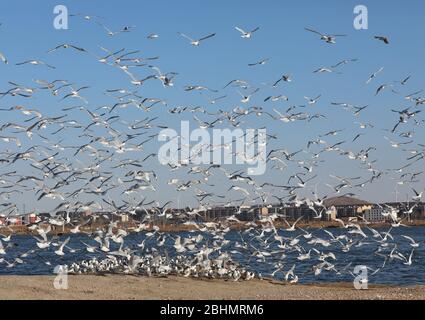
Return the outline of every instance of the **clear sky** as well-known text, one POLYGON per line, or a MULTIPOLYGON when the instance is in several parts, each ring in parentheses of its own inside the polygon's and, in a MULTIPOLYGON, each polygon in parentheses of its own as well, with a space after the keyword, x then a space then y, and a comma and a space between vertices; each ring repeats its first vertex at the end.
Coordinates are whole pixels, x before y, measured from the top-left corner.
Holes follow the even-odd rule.
MULTIPOLYGON (((66 79, 78 86, 91 86, 83 95, 89 100, 89 109, 93 110, 100 106, 114 102, 101 91, 113 88, 132 88, 125 73, 100 65, 92 55, 83 55, 70 50, 46 54, 48 49, 68 42, 101 56, 100 45, 113 51, 121 49, 140 50, 143 57, 160 56, 159 60, 151 62, 165 72, 177 72, 173 88, 164 88, 159 81, 150 82, 138 89, 141 96, 167 99, 168 107, 159 107, 147 114, 135 109, 119 111, 124 119, 140 119, 159 116, 158 123, 179 129, 180 120, 192 120, 192 113, 173 116, 166 110, 180 105, 203 106, 212 112, 220 108, 228 110, 241 105, 239 93, 233 88, 221 89, 231 79, 244 79, 260 90, 248 106, 257 105, 272 113, 273 107, 282 111, 292 105, 306 104, 304 97, 322 95, 318 103, 307 110, 309 114, 320 113, 328 118, 315 121, 285 124, 266 117, 250 117, 244 126, 267 127, 269 134, 278 134, 279 139, 267 148, 285 147, 293 152, 306 147, 306 141, 334 129, 344 129, 340 136, 332 137, 329 141, 351 140, 360 130, 357 122, 373 123, 374 128, 367 131, 367 137, 355 143, 345 145, 343 149, 357 151, 372 146, 379 147, 370 160, 377 160, 376 167, 383 171, 400 167, 406 163, 406 154, 391 147, 384 135, 398 141, 403 139, 383 130, 393 127, 399 116, 390 109, 400 110, 410 105, 403 97, 407 94, 424 88, 425 24, 423 17, 425 6, 423 1, 248 1, 81 1, 26 1, 16 0, 3 6, 0 15, 0 50, 10 61, 9 65, 0 65, 0 92, 10 88, 8 80, 31 86, 34 79, 66 79), (70 13, 80 13, 102 17, 97 19, 114 31, 126 26, 135 26, 134 30, 111 37, 95 22, 76 17, 69 19, 69 30, 57 30, 53 28, 53 8, 60 4, 66 5, 70 13), (369 12, 369 30, 354 30, 354 7, 360 4, 366 5, 369 12), (370 105, 357 119, 348 111, 330 105, 331 102, 345 102, 360 106, 370 105), (305 26, 326 33, 348 35, 337 39, 336 45, 325 44, 315 34, 305 31, 305 26), (313 74, 314 69, 331 66, 342 60, 354 58, 359 61, 341 67, 338 73, 313 74), (213 32, 217 35, 195 48, 177 33, 181 32, 197 38, 213 32), (183 86, 197 84, 220 90, 220 94, 184 92, 183 86), (39 59, 55 66, 55 70, 39 67, 13 65, 29 59, 39 59), (291 101, 278 104, 264 104, 263 99, 270 94, 286 94, 291 101), (293 82, 274 89, 266 86, 274 83, 283 74, 293 74, 293 82), (247 29, 260 28, 250 40, 242 39, 235 26, 247 29), (383 83, 394 84, 401 94, 392 93, 390 88, 376 97, 375 90, 383 83), (219 105, 208 105, 208 98, 227 94, 226 101, 219 105), (384 71, 369 85, 364 84, 370 74, 384 66, 384 71), (263 66, 247 67, 248 63, 254 62, 269 57, 269 62, 263 66), (376 35, 389 36, 389 46, 372 38, 376 35), (405 87, 393 83, 410 75, 411 79, 405 87), (145 37, 153 32, 160 36, 155 40, 149 40, 145 37)), ((366 177, 358 162, 327 155, 326 162, 317 169, 319 193, 326 194, 330 192, 325 183, 337 184, 328 174, 366 177)), ((145 194, 150 199, 156 199, 162 202, 169 198, 193 205, 193 192, 178 193, 164 183, 172 177, 188 177, 181 173, 171 173, 153 160, 150 166, 158 172, 158 192, 145 194)), ((7 108, 19 102, 53 116, 63 114, 62 107, 73 105, 41 93, 30 100, 6 97, 0 100, 0 107, 7 108)), ((392 173, 362 191, 356 191, 360 197, 375 201, 393 200, 398 175, 392 173)), ((257 181, 271 181, 278 184, 286 184, 289 174, 280 176, 270 170, 257 181)), ((417 148, 417 143, 424 143, 424 126, 413 127, 410 123, 405 130, 415 130, 414 142, 407 148, 417 148)), ((54 207, 53 203, 28 201, 28 207, 42 211, 54 207)), ((210 190, 224 194, 230 185, 218 179, 210 190)), ((71 132, 64 132, 60 138, 71 145, 77 142, 71 132)), ((15 113, 1 114, 0 122, 18 121, 15 113)), ((399 186, 400 198, 412 193, 410 186, 399 186)), ((1 172, 12 170, 27 170, 15 165, 1 168, 1 172)), ((415 165, 410 171, 420 171, 425 168, 423 160, 415 165)), ((425 187, 423 176, 413 186, 419 190, 425 187)), ((88 122, 79 111, 69 117, 88 122)), ((0 149, 14 149, 11 144, 0 141, 0 149)), ((241 195, 228 193, 229 198, 238 199, 241 195)), ((24 147, 37 142, 36 138, 33 142, 24 141, 24 147)), ((147 151, 157 152, 153 144, 147 151)), ((140 71, 140 76, 147 75, 147 71, 140 71)))

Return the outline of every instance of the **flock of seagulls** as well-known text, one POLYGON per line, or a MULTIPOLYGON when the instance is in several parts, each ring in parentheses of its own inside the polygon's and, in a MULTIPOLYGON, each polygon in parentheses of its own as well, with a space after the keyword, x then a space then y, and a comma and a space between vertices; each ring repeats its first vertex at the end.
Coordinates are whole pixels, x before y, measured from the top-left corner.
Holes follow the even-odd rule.
MULTIPOLYGON (((363 217, 356 221, 333 220, 342 226, 338 231, 302 229, 298 226, 303 217, 291 223, 280 213, 269 214, 256 222, 242 222, 239 215, 244 205, 259 204, 266 207, 271 204, 305 206, 315 212, 315 219, 320 220, 331 215, 323 201, 331 195, 355 196, 385 179, 397 181, 396 185, 412 190, 403 216, 412 215, 423 198, 423 170, 425 147, 417 133, 423 130, 424 121, 420 117, 425 100, 419 90, 406 92, 411 76, 381 84, 370 93, 377 95, 391 94, 402 99, 403 107, 388 111, 394 118, 394 127, 383 128, 386 146, 398 150, 402 164, 389 168, 380 166, 378 147, 367 138, 379 124, 369 122, 366 116, 371 107, 333 100, 329 94, 315 92, 310 96, 301 95, 304 105, 293 104, 297 98, 285 94, 286 88, 298 80, 290 73, 282 72, 260 85, 245 79, 232 79, 220 89, 197 83, 179 83, 184 72, 180 70, 163 72, 159 56, 147 57, 138 50, 99 47, 99 54, 75 44, 63 43, 46 50, 46 60, 28 59, 16 62, 0 53, 0 61, 20 68, 46 67, 43 71, 58 72, 62 69, 47 62, 51 55, 71 54, 77 58, 82 55, 113 73, 120 73, 125 80, 120 87, 103 88, 100 93, 110 101, 99 105, 90 98, 98 85, 86 83, 83 73, 80 79, 67 79, 66 74, 59 78, 41 79, 34 68, 31 80, 1 82, 0 107, 2 118, 0 125, 0 220, 11 221, 20 213, 18 199, 35 202, 40 210, 52 213, 31 224, 28 229, 35 234, 33 249, 21 253, 14 227, 0 226, 0 268, 14 268, 38 258, 50 267, 56 261, 65 261, 72 273, 126 273, 162 276, 173 274, 189 277, 223 278, 237 280, 279 275, 287 282, 296 283, 307 273, 351 274, 352 263, 346 261, 346 254, 359 248, 371 248, 374 257, 383 261, 372 273, 377 274, 392 262, 410 266, 415 263, 415 253, 422 244, 408 234, 397 236, 392 232, 405 228, 404 217, 390 206, 382 206, 382 215, 390 220, 390 230, 373 229, 363 217), (325 108, 345 110, 360 129, 352 133, 341 123, 332 121, 336 127, 330 129, 326 121, 321 134, 311 137, 306 133, 305 145, 293 150, 286 148, 278 134, 268 132, 266 141, 273 146, 264 159, 272 173, 280 182, 265 181, 219 164, 198 165, 191 162, 198 154, 198 150, 176 164, 169 164, 158 170, 157 154, 160 131, 168 127, 161 112, 175 118, 190 118, 200 128, 206 130, 219 127, 242 128, 260 118, 282 127, 296 122, 308 125, 331 119, 325 108), (196 94, 206 98, 204 106, 176 105, 164 98, 151 96, 144 86, 148 83, 164 90, 180 90, 189 97, 196 94), (330 158, 354 163, 361 172, 358 176, 329 174, 331 183, 321 184, 319 172, 330 158), (177 193, 191 194, 196 204, 176 211, 177 198, 161 204, 157 195, 170 187, 177 193), (235 206, 240 210, 220 221, 205 221, 202 213, 217 205, 226 207, 235 206), (183 234, 164 233, 157 225, 165 219, 176 220, 194 230, 183 234), (123 228, 118 222, 124 215, 136 216, 139 211, 145 215, 131 227, 123 228), (269 274, 249 269, 252 261, 274 267, 269 274), (68 263, 70 257, 83 252, 91 258, 68 263), (94 230, 86 229, 98 219, 105 219, 105 225, 94 230), (55 102, 56 108, 35 107, 50 99, 55 102), (70 236, 55 236, 53 230, 70 229, 70 236), (231 230, 234 223, 244 226, 240 231, 231 230), (277 221, 284 221, 285 227, 279 227, 277 221), (237 103, 229 102, 232 97, 237 97, 237 103), (53 215, 60 211, 67 214, 53 215)), ((70 16, 101 27, 111 38, 136 31, 136 26, 125 26, 112 32, 100 17, 78 13, 70 16)), ((313 71, 313 76, 335 72, 347 64, 360 65, 360 59, 350 58, 313 71)), ((196 48, 206 41, 219 40, 215 32, 197 38, 178 32, 196 48)), ((260 27, 245 30, 235 26, 243 40, 253 41, 261 35, 260 27)), ((327 44, 336 44, 336 40, 347 34, 326 34, 305 27, 327 44)), ((359 85, 368 86, 377 81, 385 69, 381 67, 359 85)), ((231 142, 217 145, 210 143, 199 146, 202 150, 231 149, 231 142)), ((252 71, 272 60, 265 58, 247 65, 252 71)), ((248 147, 259 142, 257 135, 245 143, 248 147)), ((160 34, 150 33, 146 39, 159 40, 160 34)), ((375 36, 377 40, 390 43, 386 36, 375 36)))

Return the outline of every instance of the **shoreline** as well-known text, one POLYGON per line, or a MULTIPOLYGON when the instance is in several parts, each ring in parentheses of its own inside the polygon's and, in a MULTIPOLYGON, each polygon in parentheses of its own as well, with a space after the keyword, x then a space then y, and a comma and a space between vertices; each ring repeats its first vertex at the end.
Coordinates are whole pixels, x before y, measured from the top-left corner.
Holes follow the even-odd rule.
MULTIPOLYGON (((305 229, 312 229, 312 230, 324 228, 342 228, 340 224, 334 221, 306 222, 300 221, 297 225, 297 227, 305 229)), ((37 232, 29 230, 27 226, 0 226, 0 234, 6 236, 10 234, 21 235, 38 235, 37 232)), ((160 232, 168 232, 172 233, 176 232, 193 231, 197 231, 198 229, 192 225, 186 225, 180 224, 176 225, 170 224, 157 224, 160 232)), ((382 228, 387 227, 391 227, 391 224, 387 222, 377 223, 372 223, 356 222, 362 227, 382 228)), ((54 225, 50 233, 54 235, 71 234, 71 228, 67 227, 64 228, 60 227, 55 228, 54 225)), ((245 223, 228 223, 222 223, 222 225, 228 227, 232 230, 243 230, 248 228, 245 223)), ((97 230, 108 227, 105 225, 97 225, 92 227, 81 227, 79 233, 91 233, 97 230)), ((406 227, 421 227, 425 226, 425 220, 418 220, 410 222, 405 222, 406 227)), ((286 228, 288 227, 286 223, 281 221, 276 221, 273 225, 277 228, 286 228)), ((119 225, 119 227, 131 232, 135 228, 134 225, 119 225)), ((153 227, 155 224, 151 223, 149 227, 145 231, 153 231, 153 227)), ((256 224, 260 226, 261 222, 256 224)))
POLYGON ((241 300, 267 300, 271 299, 278 300, 367 300, 374 299, 425 300, 425 286, 414 286, 398 287, 383 285, 370 285, 368 290, 355 290, 351 283, 337 283, 297 284, 293 285, 277 281, 256 279, 248 281, 205 280, 171 276, 162 278, 156 277, 140 277, 128 275, 107 275, 103 276, 91 275, 69 275, 68 280, 68 289, 64 290, 54 289, 53 284, 55 276, 19 276, 1 275, 0 279, 2 283, 0 290, 0 299, 40 300, 51 299, 55 300, 70 299, 85 299, 94 300, 117 299, 148 300, 216 300, 230 299, 241 300))

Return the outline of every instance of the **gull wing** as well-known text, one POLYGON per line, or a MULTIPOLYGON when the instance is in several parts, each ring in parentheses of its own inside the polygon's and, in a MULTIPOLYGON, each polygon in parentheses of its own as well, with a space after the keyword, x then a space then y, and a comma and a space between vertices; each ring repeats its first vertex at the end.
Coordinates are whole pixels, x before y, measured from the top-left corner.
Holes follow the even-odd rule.
POLYGON ((213 34, 210 34, 199 39, 198 41, 201 41, 212 37, 215 36, 215 33, 211 33, 213 34))
POLYGON ((191 42, 195 41, 193 39, 186 35, 182 33, 178 32, 178 34, 187 39, 191 41, 191 42))
POLYGON ((306 31, 312 32, 320 35, 323 36, 323 34, 315 30, 309 28, 305 28, 306 31))
POLYGON ((235 29, 243 34, 246 34, 246 32, 242 29, 238 27, 235 27, 235 29))

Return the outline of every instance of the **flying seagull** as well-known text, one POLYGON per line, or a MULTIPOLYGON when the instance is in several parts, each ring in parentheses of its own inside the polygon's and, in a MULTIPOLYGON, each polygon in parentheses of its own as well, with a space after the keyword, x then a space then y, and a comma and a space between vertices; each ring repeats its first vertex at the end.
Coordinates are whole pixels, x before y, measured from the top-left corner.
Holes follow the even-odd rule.
POLYGON ((256 28, 252 30, 247 32, 242 29, 243 28, 235 27, 235 29, 239 31, 241 33, 241 37, 244 38, 248 39, 251 38, 252 34, 260 29, 258 28, 260 27, 256 27, 256 28))
POLYGON ((263 59, 254 63, 249 63, 248 66, 264 65, 265 64, 269 61, 269 58, 264 58, 266 59, 263 59))
POLYGON ((331 35, 323 34, 315 30, 309 28, 305 28, 305 30, 318 34, 321 38, 320 39, 326 42, 331 44, 335 44, 336 42, 336 37, 344 37, 347 35, 341 34, 333 34, 331 35))
POLYGON ((18 65, 23 65, 27 64, 36 65, 44 65, 52 69, 55 69, 55 67, 44 62, 39 60, 28 60, 23 62, 17 63, 15 64, 18 65))
POLYGON ((366 82, 366 84, 369 84, 378 74, 384 70, 384 69, 382 66, 379 70, 371 74, 366 82))
POLYGON ((88 52, 83 48, 82 48, 69 44, 60 44, 62 45, 58 45, 58 46, 47 51, 47 53, 50 53, 57 50, 62 48, 65 49, 72 48, 78 51, 84 52, 88 52))
POLYGON ((210 34, 201 38, 196 40, 191 38, 188 36, 184 34, 179 32, 180 35, 189 40, 191 45, 195 46, 199 46, 201 42, 202 41, 212 37, 215 36, 215 33, 210 34))
POLYGON ((374 36, 374 38, 383 42, 386 44, 389 44, 389 39, 387 37, 383 36, 374 36))
POLYGON ((152 40, 159 38, 159 35, 157 34, 151 33, 153 34, 149 34, 147 37, 147 39, 152 40))
POLYGON ((3 63, 8 64, 8 60, 7 59, 4 55, 4 54, 0 52, 0 59, 3 63))
POLYGON ((316 96, 318 97, 312 98, 306 96, 304 97, 308 102, 308 104, 312 105, 316 103, 321 96, 321 93, 320 95, 316 96))
POLYGON ((282 77, 275 82, 272 87, 276 87, 279 82, 282 81, 287 82, 291 82, 292 80, 291 75, 282 75, 282 77))

